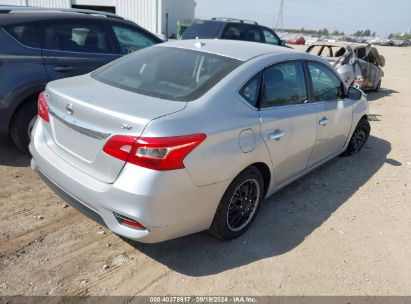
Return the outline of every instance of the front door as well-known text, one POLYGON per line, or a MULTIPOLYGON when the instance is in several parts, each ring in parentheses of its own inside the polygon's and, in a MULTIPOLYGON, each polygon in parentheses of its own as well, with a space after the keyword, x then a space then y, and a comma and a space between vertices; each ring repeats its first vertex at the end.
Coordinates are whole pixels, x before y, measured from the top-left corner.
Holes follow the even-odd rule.
POLYGON ((101 21, 97 21, 71 20, 48 22, 45 27, 45 35, 42 54, 46 69, 50 80, 54 80, 62 78, 86 74, 121 56, 114 53, 111 41, 101 21))
POLYGON ((300 61, 290 61, 271 66, 264 71, 263 92, 261 99, 260 111, 261 127, 261 134, 269 150, 271 157, 277 186, 280 186, 300 174, 305 170, 316 139, 316 109, 314 104, 307 103, 307 93, 303 66, 300 61))
POLYGON ((341 153, 351 129, 352 119, 352 108, 354 101, 347 99, 343 99, 342 85, 340 80, 329 67, 321 63, 309 61, 307 65, 312 83, 312 88, 313 94, 312 99, 317 111, 316 128, 317 126, 317 139, 309 162, 309 166, 314 165, 336 154, 341 153))

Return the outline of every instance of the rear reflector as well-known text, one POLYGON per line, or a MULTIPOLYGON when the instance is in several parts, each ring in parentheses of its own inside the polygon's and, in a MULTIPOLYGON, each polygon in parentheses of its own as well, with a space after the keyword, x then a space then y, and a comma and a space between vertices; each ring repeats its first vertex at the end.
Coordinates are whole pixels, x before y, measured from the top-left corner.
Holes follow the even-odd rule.
POLYGON ((42 92, 39 94, 38 101, 38 114, 45 122, 49 122, 49 114, 48 107, 44 92, 42 92))
POLYGON ((184 136, 151 138, 145 137, 138 138, 131 136, 115 136, 111 137, 102 150, 112 156, 130 163, 140 166, 156 170, 172 170, 184 168, 184 158, 202 142, 206 139, 206 134, 193 134, 184 136))
POLYGON ((146 228, 138 222, 126 217, 116 213, 113 213, 119 224, 130 227, 136 229, 142 230, 146 230, 146 228))

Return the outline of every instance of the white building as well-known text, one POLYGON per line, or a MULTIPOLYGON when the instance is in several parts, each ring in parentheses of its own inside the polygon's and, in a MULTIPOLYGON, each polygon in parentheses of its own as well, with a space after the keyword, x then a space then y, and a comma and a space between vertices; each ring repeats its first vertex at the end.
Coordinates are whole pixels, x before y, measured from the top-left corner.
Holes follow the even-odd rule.
POLYGON ((115 13, 127 19, 135 22, 141 26, 154 33, 160 33, 169 37, 176 35, 177 21, 181 19, 193 19, 195 12, 195 0, 0 0, 0 5, 13 5, 34 6, 52 8, 75 8, 92 9, 115 13))

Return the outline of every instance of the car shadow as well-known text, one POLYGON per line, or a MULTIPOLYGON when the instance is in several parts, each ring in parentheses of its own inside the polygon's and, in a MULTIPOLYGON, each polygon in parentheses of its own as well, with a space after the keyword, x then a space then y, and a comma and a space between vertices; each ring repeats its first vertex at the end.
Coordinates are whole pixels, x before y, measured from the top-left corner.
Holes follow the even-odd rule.
MULTIPOLYGON (((388 141, 371 136, 366 145, 359 154, 351 157, 342 157, 334 159, 266 199, 252 227, 243 235, 233 241, 220 241, 204 232, 156 244, 144 244, 128 240, 127 242, 140 251, 155 260, 180 273, 195 277, 215 274, 288 252, 303 242, 305 238, 319 227, 385 164, 401 166, 400 162, 386 158, 392 147, 388 141)), ((330 234, 337 232, 329 230, 330 234)))
POLYGON ((30 165, 30 161, 31 157, 30 155, 19 150, 12 142, 8 137, 0 137, 0 166, 22 167, 26 167, 30 165))
POLYGON ((367 100, 370 101, 374 101, 380 99, 384 97, 391 96, 391 95, 399 93, 398 91, 390 89, 386 89, 382 88, 378 91, 380 92, 366 92, 367 94, 367 100))

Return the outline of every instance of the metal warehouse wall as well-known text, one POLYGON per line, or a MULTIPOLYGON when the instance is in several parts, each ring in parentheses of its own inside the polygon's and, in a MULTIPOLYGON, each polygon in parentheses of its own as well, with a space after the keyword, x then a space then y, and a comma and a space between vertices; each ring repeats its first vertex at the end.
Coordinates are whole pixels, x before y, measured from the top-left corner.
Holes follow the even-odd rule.
POLYGON ((70 8, 72 4, 88 5, 92 7, 94 5, 103 5, 114 6, 117 14, 125 18, 133 21, 137 23, 141 26, 154 33, 168 34, 168 36, 176 35, 177 23, 179 19, 194 19, 195 4, 194 0, 0 0, 0 4, 9 5, 17 5, 34 6, 56 8, 70 8), (168 15, 168 23, 166 21, 168 15))
POLYGON ((50 7, 53 8, 70 8, 71 6, 71 1, 69 0, 27 0, 27 5, 30 6, 50 7))
POLYGON ((175 36, 177 29, 177 21, 181 19, 193 19, 195 14, 195 4, 194 0, 162 0, 162 8, 161 25, 162 23, 161 32, 162 34, 166 34, 166 15, 168 12, 168 36, 175 36))
POLYGON ((70 8, 71 6, 71 1, 69 0, 0 0, 0 4, 9 5, 14 5, 35 6, 50 7, 55 8, 70 8))
POLYGON ((152 32, 160 32, 160 23, 158 22, 159 6, 159 0, 117 0, 116 11, 117 14, 127 19, 129 19, 137 23, 141 26, 147 29, 152 32))

